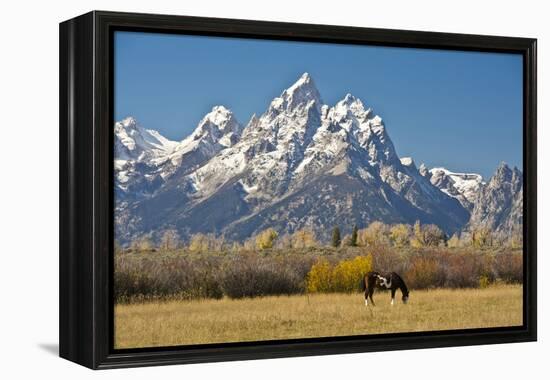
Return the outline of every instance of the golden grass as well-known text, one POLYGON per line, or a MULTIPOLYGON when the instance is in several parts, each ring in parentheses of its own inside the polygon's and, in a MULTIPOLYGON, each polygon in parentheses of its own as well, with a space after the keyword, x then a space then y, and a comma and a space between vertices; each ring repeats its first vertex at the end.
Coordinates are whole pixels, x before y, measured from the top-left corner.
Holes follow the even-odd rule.
POLYGON ((230 299, 212 300, 152 302, 115 306, 115 348, 129 348, 248 341, 387 333, 513 326, 522 325, 522 286, 500 285, 482 289, 441 289, 421 291, 412 291, 409 303, 405 305, 401 304, 399 291, 396 298, 400 301, 393 307, 389 304, 390 296, 387 292, 375 294, 376 307, 365 307, 362 294, 325 294, 282 296, 234 300, 230 299))

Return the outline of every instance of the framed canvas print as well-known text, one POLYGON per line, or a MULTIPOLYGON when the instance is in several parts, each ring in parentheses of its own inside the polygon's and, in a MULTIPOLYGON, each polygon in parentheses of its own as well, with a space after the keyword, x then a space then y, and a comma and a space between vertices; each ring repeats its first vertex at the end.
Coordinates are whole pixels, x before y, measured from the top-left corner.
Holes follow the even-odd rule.
POLYGON ((95 11, 60 24, 60 356, 92 368, 106 368, 529 341, 536 340, 536 39, 467 35, 95 11))

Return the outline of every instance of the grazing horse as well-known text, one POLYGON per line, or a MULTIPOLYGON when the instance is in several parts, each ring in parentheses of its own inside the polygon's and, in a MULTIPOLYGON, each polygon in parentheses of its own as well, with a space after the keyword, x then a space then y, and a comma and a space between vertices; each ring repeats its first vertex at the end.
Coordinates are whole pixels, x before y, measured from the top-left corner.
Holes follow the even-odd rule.
POLYGON ((368 298, 372 303, 374 307, 375 304, 373 298, 374 288, 378 287, 382 289, 391 289, 391 305, 394 305, 395 293, 398 288, 401 290, 403 303, 406 304, 409 297, 409 291, 404 281, 397 273, 393 272, 385 274, 382 274, 378 272, 369 272, 364 277, 362 283, 365 299, 365 305, 368 306, 368 298))

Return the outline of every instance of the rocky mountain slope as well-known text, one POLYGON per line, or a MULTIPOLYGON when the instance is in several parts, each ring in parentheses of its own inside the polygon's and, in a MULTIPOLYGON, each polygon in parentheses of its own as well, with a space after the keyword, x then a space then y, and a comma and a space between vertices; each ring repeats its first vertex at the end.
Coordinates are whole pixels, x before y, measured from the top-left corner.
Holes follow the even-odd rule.
POLYGON ((479 193, 481 189, 485 184, 481 175, 473 173, 458 173, 452 172, 444 168, 433 168, 428 171, 423 170, 424 176, 428 177, 432 184, 448 195, 457 199, 461 204, 465 208, 471 212, 476 202, 479 193))
POLYGON ((311 77, 306 73, 272 101, 261 116, 253 115, 243 129, 231 112, 222 106, 215 107, 199 124, 192 134, 180 142, 168 141, 155 131, 143 129, 131 117, 115 124, 116 237, 122 244, 144 234, 151 234, 154 239, 166 229, 176 229, 184 240, 196 233, 222 234, 228 239, 241 241, 268 227, 274 228, 281 234, 290 233, 302 228, 312 229, 321 241, 328 239, 328 231, 335 225, 340 225, 345 231, 355 224, 362 227, 376 220, 392 223, 413 223, 417 221, 436 224, 448 233, 458 231, 468 224, 471 211, 481 220, 488 220, 488 213, 474 207, 476 188, 484 186, 480 176, 461 175, 440 169, 429 171, 424 167, 418 169, 412 159, 399 157, 381 118, 350 93, 332 107, 324 103, 311 77))
POLYGON ((511 169, 506 164, 502 163, 486 185, 481 189, 472 211, 469 223, 469 227, 485 227, 497 232, 508 234, 521 228, 523 224, 523 174, 516 168, 511 169))

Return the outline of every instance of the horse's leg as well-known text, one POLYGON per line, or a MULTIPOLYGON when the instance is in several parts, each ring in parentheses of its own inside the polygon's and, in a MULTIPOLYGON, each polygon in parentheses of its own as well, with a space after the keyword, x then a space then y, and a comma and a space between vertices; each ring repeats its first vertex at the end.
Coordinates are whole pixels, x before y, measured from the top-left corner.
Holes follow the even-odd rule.
POLYGON ((373 306, 375 306, 375 303, 373 299, 374 287, 370 287, 369 289, 369 293, 368 295, 370 299, 373 306))
POLYGON ((393 288, 392 286, 391 291, 391 304, 393 307, 394 303, 395 295, 396 292, 396 288, 393 288))
POLYGON ((370 288, 366 287, 364 293, 365 302, 365 306, 368 306, 368 297, 369 289, 370 288))

